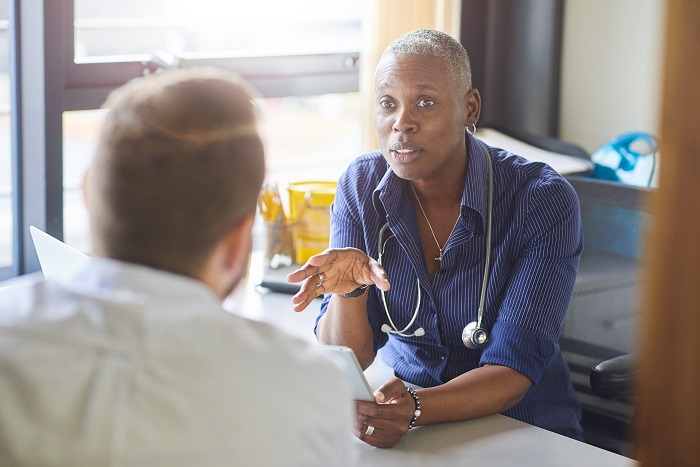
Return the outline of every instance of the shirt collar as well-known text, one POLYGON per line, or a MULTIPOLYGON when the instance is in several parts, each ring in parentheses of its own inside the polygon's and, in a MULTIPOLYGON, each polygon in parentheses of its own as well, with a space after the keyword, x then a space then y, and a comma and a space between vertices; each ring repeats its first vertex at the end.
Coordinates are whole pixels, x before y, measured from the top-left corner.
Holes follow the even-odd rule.
POLYGON ((108 296, 114 299, 121 299, 126 301, 139 300, 162 300, 183 303, 194 300, 211 302, 212 304, 220 306, 221 302, 214 292, 196 279, 140 265, 98 257, 94 257, 63 283, 67 288, 91 295, 108 296))
POLYGON ((462 206, 476 211, 481 217, 481 228, 485 231, 488 208, 488 177, 489 165, 487 159, 489 154, 484 143, 470 135, 466 135, 466 139, 469 157, 466 181, 462 201, 462 206))
POLYGON ((391 212, 396 209, 401 198, 400 193, 403 193, 403 184, 407 182, 396 175, 387 163, 387 170, 375 189, 373 193, 372 201, 375 209, 380 217, 384 219, 387 217, 387 212, 391 212))

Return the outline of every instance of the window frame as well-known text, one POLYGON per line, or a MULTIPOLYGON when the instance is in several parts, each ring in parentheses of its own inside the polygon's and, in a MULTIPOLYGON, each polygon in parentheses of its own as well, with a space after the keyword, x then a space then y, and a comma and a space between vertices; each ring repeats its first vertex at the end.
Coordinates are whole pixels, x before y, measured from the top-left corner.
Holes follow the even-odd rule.
POLYGON ((163 68, 213 66, 235 71, 251 83, 263 97, 302 96, 359 91, 359 51, 302 55, 242 57, 228 56, 195 56, 164 59, 156 55, 151 56, 135 55, 116 62, 76 63, 74 57, 74 1, 28 2, 13 0, 10 5, 12 113, 13 208, 13 263, 11 268, 0 268, 0 278, 23 274, 39 270, 39 265, 29 233, 29 225, 33 225, 60 239, 64 238, 63 213, 63 113, 67 111, 98 109, 111 91, 130 80, 163 68))

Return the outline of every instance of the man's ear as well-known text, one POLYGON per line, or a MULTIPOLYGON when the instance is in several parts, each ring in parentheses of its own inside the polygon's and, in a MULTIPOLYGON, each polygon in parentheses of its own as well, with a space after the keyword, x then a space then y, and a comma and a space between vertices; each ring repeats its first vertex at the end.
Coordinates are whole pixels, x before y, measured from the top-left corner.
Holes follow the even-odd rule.
POLYGON ((85 206, 89 211, 89 178, 91 167, 88 167, 83 176, 82 183, 82 189, 83 201, 85 206))
POLYGON ((206 260, 200 271, 196 274, 197 278, 212 289, 222 300, 230 293, 247 271, 247 266, 251 251, 252 243, 252 226, 255 215, 253 211, 236 222, 218 242, 206 260))
POLYGON ((237 270, 244 268, 250 254, 252 245, 252 229, 255 213, 251 212, 237 222, 229 231, 222 240, 222 247, 224 255, 222 258, 224 268, 228 270, 232 269, 237 270))

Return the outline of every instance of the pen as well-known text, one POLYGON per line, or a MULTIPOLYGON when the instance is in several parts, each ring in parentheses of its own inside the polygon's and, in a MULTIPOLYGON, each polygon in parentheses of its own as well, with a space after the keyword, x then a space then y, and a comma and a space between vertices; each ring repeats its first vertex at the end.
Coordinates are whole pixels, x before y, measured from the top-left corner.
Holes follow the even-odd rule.
POLYGON ((286 223, 287 219, 279 191, 276 184, 265 184, 258 199, 258 209, 264 221, 272 223, 286 223))

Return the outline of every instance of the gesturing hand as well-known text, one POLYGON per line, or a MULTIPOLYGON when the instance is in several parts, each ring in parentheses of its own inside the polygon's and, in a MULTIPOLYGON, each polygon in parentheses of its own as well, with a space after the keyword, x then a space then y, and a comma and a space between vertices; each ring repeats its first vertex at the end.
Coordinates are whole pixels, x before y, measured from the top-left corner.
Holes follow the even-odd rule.
POLYGON ((338 249, 328 249, 321 253, 313 256, 299 269, 289 274, 286 279, 291 283, 297 283, 303 281, 300 291, 292 297, 293 309, 298 312, 303 310, 311 303, 314 298, 323 293, 334 293, 341 294, 350 292, 363 285, 375 285, 382 290, 389 290, 390 285, 386 273, 379 263, 360 250, 353 248, 342 248, 338 249))

